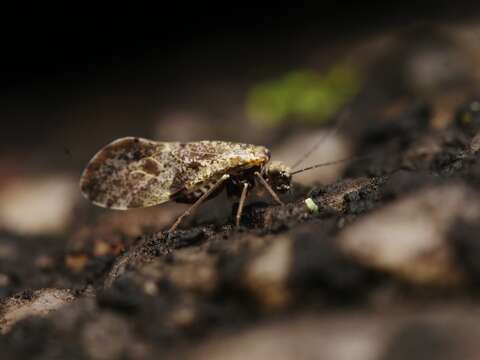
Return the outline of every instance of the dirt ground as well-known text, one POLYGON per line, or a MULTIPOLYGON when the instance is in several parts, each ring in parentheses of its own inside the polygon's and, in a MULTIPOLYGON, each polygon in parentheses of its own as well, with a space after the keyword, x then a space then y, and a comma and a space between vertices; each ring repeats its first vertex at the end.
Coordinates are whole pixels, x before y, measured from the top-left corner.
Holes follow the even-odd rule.
MULTIPOLYGON (((63 165, 38 179, 38 164, 29 169, 15 169, 15 154, 0 159, 4 173, 14 174, 3 178, 2 202, 11 194, 29 194, 26 210, 9 207, 0 210, 0 346, 2 359, 314 359, 468 359, 478 357, 480 258, 479 232, 480 228, 480 101, 478 90, 480 51, 464 35, 479 30, 471 26, 465 31, 414 32, 392 39, 369 39, 342 54, 353 57, 363 54, 365 80, 361 92, 346 106, 349 116, 333 116, 331 122, 305 124, 295 119, 265 131, 244 122, 235 95, 215 112, 170 113, 179 125, 170 129, 180 139, 189 140, 203 130, 202 136, 226 136, 230 139, 243 128, 242 141, 260 142, 280 152, 294 133, 301 137, 319 131, 344 150, 328 154, 321 148, 304 165, 353 156, 332 174, 310 171, 308 179, 293 178, 294 190, 283 196, 284 206, 275 205, 266 194, 257 194, 247 205, 240 227, 233 226, 237 201, 219 195, 188 219, 169 237, 164 231, 186 207, 175 202, 152 208, 120 212, 96 209, 78 195, 78 173, 67 169, 65 177, 54 176, 63 165), (61 200, 35 210, 38 188, 61 200), (440 71, 423 71, 436 67, 440 56, 455 65, 443 64, 440 71), (18 209, 24 215, 19 220, 11 216, 18 209), (233 120, 226 125, 220 119, 226 114, 233 120)), ((79 169, 97 150, 84 134, 77 140, 85 149, 72 142, 74 161, 64 154, 60 162, 79 169)), ((200 99, 186 97, 179 108, 193 108, 200 99)), ((204 85, 223 94, 227 81, 204 85)), ((153 121, 164 131, 170 118, 153 121)), ((238 80, 230 88, 240 93, 238 80)), ((191 88, 192 95, 202 90, 191 88)))

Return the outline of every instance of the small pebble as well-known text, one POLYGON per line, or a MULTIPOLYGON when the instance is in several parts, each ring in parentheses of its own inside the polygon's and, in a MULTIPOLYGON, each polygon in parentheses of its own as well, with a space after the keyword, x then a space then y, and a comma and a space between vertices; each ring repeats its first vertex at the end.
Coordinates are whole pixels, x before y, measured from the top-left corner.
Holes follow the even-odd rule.
POLYGON ((315 203, 312 198, 307 198, 305 201, 305 203, 307 207, 312 213, 317 214, 319 213, 319 209, 317 205, 315 203))

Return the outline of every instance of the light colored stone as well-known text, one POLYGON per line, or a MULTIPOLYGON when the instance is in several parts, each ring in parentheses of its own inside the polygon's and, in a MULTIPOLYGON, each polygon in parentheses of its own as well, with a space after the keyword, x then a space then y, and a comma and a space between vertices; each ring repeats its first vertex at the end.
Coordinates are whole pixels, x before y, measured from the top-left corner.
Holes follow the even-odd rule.
POLYGON ((107 312, 99 315, 98 318, 86 325, 83 330, 83 339, 84 349, 92 360, 111 360, 121 358, 123 353, 129 349, 130 343, 135 343, 131 335, 128 324, 125 319, 107 312))
MULTIPOLYGON (((285 164, 291 166, 303 155, 307 153, 314 145, 321 141, 319 147, 297 168, 299 169, 310 165, 333 161, 350 157, 352 154, 348 140, 337 134, 332 133, 327 130, 314 131, 293 136, 288 139, 280 146, 272 149, 272 159, 281 161, 285 164)), ((315 183, 329 183, 335 181, 349 162, 323 167, 313 170, 304 172, 294 176, 295 182, 305 185, 311 185, 315 183)))
POLYGON ((172 264, 162 258, 157 258, 139 267, 138 276, 133 275, 135 279, 143 284, 144 291, 151 295, 155 295, 158 291, 157 283, 163 280, 167 280, 180 289, 193 292, 207 294, 211 293, 217 288, 219 281, 217 270, 215 264, 215 259, 197 248, 188 248, 178 249, 175 254, 175 262, 172 264))
POLYGON ((342 360, 359 360, 376 359, 381 352, 383 343, 388 332, 384 332, 372 322, 365 323, 352 319, 343 322, 334 320, 328 320, 322 321, 316 316, 295 318, 263 325, 244 331, 233 336, 212 340, 201 346, 195 351, 189 359, 194 360, 236 360, 244 359, 255 360, 276 359, 274 360, 309 359, 342 360))
POLYGON ((290 293, 287 288, 287 282, 292 264, 292 241, 287 237, 279 236, 247 265, 243 278, 243 283, 254 295, 261 304, 270 307, 278 307, 286 304, 290 299, 290 293))
POLYGON ((339 243, 344 252, 366 266, 390 273, 412 283, 430 285, 455 285, 462 284, 465 279, 464 273, 456 266, 452 251, 447 242, 447 232, 451 224, 458 218, 462 218, 468 221, 478 221, 480 217, 480 200, 476 194, 461 185, 444 185, 433 188, 422 190, 364 217, 355 223, 347 227, 339 236, 339 243))
POLYGON ((72 211, 76 200, 79 198, 77 182, 73 178, 66 175, 56 175, 51 177, 15 179, 5 185, 0 191, 0 227, 22 235, 48 235, 61 233, 68 225, 72 217, 72 211))
POLYGON ((407 307, 391 305, 384 309, 331 311, 288 315, 279 319, 257 323, 229 335, 221 332, 214 334, 191 350, 189 356, 181 357, 190 360, 238 360, 242 359, 255 360, 273 359, 278 360, 308 360, 312 359, 333 360, 363 360, 386 359, 393 349, 391 345, 406 346, 404 334, 410 334, 418 338, 420 329, 425 333, 425 337, 416 343, 417 348, 406 348, 398 358, 407 358, 420 350, 422 354, 438 354, 441 350, 428 348, 430 342, 422 346, 421 340, 452 340, 444 348, 454 353, 458 359, 476 359, 478 355, 478 340, 480 330, 477 305, 473 304, 468 305, 463 303, 439 305, 427 307, 423 305, 407 307))
POLYGON ((211 119, 206 115, 198 112, 190 111, 173 111, 163 115, 156 123, 154 132, 155 136, 159 141, 166 141, 166 136, 168 136, 169 141, 179 141, 183 142, 203 140, 208 140, 211 135, 212 129, 210 123, 211 119))
POLYGON ((480 150, 480 132, 478 132, 472 139, 470 145, 470 151, 475 154, 476 153, 480 150))
POLYGON ((33 292, 32 296, 28 298, 12 297, 5 300, 0 304, 0 333, 6 333, 20 320, 33 316, 45 316, 53 311, 57 310, 74 300, 74 296, 68 290, 48 288, 33 292))

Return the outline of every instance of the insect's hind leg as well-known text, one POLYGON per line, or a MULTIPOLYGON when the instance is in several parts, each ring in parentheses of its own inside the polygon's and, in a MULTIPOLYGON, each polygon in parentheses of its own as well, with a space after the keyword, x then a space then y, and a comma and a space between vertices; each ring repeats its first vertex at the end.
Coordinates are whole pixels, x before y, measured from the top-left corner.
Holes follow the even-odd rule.
POLYGON ((239 202, 239 204, 236 215, 236 221, 235 223, 237 227, 240 225, 241 216, 242 214, 246 198, 249 185, 246 181, 243 185, 243 187, 239 202))
POLYGON ((169 234, 176 230, 176 229, 184 218, 188 216, 198 208, 214 191, 218 189, 221 184, 230 178, 230 176, 231 175, 225 174, 207 191, 192 205, 181 215, 180 215, 172 226, 168 229, 167 233, 169 234))

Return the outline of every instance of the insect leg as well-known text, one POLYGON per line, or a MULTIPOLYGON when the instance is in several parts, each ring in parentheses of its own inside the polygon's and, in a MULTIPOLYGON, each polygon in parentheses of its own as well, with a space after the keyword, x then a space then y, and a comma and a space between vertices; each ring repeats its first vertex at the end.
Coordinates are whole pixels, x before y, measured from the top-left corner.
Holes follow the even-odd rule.
POLYGON ((249 187, 248 183, 245 182, 243 185, 245 187, 243 187, 236 216, 236 226, 238 227, 240 223, 241 216, 242 214, 245 201, 247 195, 248 185, 249 187))
POLYGON ((284 205, 284 203, 283 203, 275 192, 262 176, 259 172, 256 171, 254 174, 258 178, 260 182, 266 189, 270 194, 275 201, 280 205, 284 205))
POLYGON ((225 174, 206 192, 189 208, 181 215, 178 218, 175 222, 170 228, 167 232, 168 233, 175 231, 178 226, 185 217, 190 215, 196 208, 200 206, 205 199, 207 199, 209 195, 213 193, 223 182, 230 178, 230 175, 226 174, 225 174))

